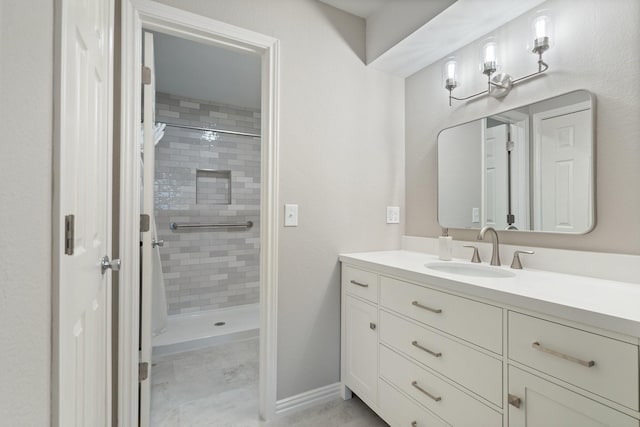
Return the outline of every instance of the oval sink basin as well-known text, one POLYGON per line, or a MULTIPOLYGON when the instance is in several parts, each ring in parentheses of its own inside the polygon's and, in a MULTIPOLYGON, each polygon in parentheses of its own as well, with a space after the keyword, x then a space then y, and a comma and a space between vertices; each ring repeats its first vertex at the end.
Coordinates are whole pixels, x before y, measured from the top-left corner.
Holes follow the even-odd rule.
POLYGON ((495 267, 447 262, 435 262, 424 264, 428 268, 437 271, 454 274, 475 277, 502 278, 514 277, 515 273, 495 267))

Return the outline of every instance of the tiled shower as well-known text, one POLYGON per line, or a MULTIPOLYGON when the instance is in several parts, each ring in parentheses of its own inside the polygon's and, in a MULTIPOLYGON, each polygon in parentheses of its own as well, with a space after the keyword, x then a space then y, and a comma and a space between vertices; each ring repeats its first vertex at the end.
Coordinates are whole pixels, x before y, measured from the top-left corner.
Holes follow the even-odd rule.
MULTIPOLYGON (((164 137, 156 147, 155 178, 155 209, 158 238, 166 242, 160 251, 169 316, 200 312, 257 303, 259 299, 260 203, 261 146, 259 138, 166 126, 164 137), (170 230, 170 224, 240 224, 248 221, 254 223, 251 228, 223 229, 188 229, 170 230)), ((156 96, 156 121, 196 127, 222 129, 260 135, 260 110, 220 104, 158 92, 156 96)))

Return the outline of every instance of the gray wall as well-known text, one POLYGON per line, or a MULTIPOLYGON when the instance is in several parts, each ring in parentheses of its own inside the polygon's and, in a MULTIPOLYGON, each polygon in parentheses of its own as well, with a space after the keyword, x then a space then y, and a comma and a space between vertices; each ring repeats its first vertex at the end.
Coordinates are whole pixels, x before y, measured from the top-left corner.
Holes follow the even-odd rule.
MULTIPOLYGON (((158 235, 166 243, 160 249, 169 315, 254 303, 259 301, 260 204, 261 147, 259 138, 217 134, 218 139, 212 142, 201 139, 203 132, 167 127, 163 138, 156 147, 155 182, 155 210, 158 235), (208 229, 180 231, 170 231, 169 224, 173 221, 180 223, 241 223, 252 220, 254 226, 248 230, 216 230, 208 229), (224 175, 214 180, 196 174, 197 169, 208 169, 229 172, 228 181, 224 175)), ((207 127, 216 127, 228 130, 260 134, 260 114, 258 110, 227 105, 161 93, 156 93, 156 121, 207 127)))
POLYGON ((339 381, 340 329, 340 293, 338 253, 345 252, 399 248, 403 226, 385 224, 386 206, 404 206, 404 97, 404 81, 366 67, 364 63, 364 20, 342 12, 314 0, 233 0, 163 0, 166 4, 275 37, 281 41, 280 86, 280 204, 299 203, 299 227, 279 229, 278 324, 278 360, 277 397, 281 399, 339 381))
POLYGON ((0 239, 0 362, 3 371, 0 375, 0 424, 10 426, 42 426, 50 424, 51 284, 52 139, 54 2, 41 0, 28 1, 16 0, 2 0, 0 4, 0 114, 2 120, 2 135, 0 141, 0 221, 4 225, 0 239))
MULTIPOLYGON (((578 89, 586 89, 594 93, 597 99, 596 161, 597 181, 596 187, 597 223, 594 232, 581 236, 567 236, 538 233, 501 232, 501 243, 608 252, 640 254, 640 224, 636 214, 640 209, 640 193, 634 189, 640 181, 640 106, 640 61, 637 56, 640 43, 640 28, 637 24, 640 13, 640 3, 636 0, 580 0, 550 0, 540 7, 550 7, 554 16, 555 38, 553 47, 544 55, 550 65, 549 74, 518 86, 503 100, 483 98, 464 103, 455 101, 452 109, 448 106, 447 92, 442 86, 440 62, 425 68, 406 79, 406 191, 407 215, 406 234, 433 237, 441 234, 437 220, 436 161, 436 136, 441 129, 578 89)), ((518 77, 536 70, 536 57, 525 49, 529 36, 529 17, 525 15, 498 29, 495 34, 501 43, 502 71, 518 77)), ((479 73, 476 61, 481 44, 475 42, 455 53, 459 60, 461 86, 453 92, 460 97, 482 90, 486 84, 485 77, 479 73)), ((455 239, 475 240, 475 231, 449 230, 455 239)))

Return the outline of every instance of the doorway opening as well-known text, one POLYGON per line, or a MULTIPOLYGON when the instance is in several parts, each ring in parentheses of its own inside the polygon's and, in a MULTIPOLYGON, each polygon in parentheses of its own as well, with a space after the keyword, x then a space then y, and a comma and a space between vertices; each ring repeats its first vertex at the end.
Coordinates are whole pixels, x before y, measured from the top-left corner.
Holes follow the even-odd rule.
MULTIPOLYGON (((176 391, 168 392, 171 371, 179 365, 188 369, 173 376, 182 392, 182 408, 165 408, 169 416, 225 394, 220 385, 248 385, 243 416, 270 419, 275 414, 276 396, 277 231, 277 170, 278 40, 157 3, 128 0, 123 5, 123 55, 121 161, 120 255, 126 267, 121 270, 118 321, 118 417, 121 422, 147 426, 163 399, 176 402, 176 391), (227 55, 250 58, 253 65, 254 84, 254 104, 237 97, 239 90, 229 90, 232 84, 224 84, 219 97, 207 93, 208 84, 217 76, 214 63, 206 63, 209 56, 228 66, 227 55), (217 373, 200 385, 194 383, 219 367, 217 373), (163 81, 163 74, 178 82, 174 87, 163 81), (188 53, 197 58, 190 63, 179 55, 188 53), (217 363, 212 353, 218 350, 225 354, 217 363), (192 64, 192 71, 205 76, 200 78, 186 73, 192 64), (241 363, 224 367, 223 359, 241 363), (225 90, 237 99, 223 98, 225 90), (155 46, 147 40, 155 38, 161 41, 155 46), (178 53, 163 54, 165 48, 178 53)), ((236 68, 232 78, 242 76, 236 68)))
POLYGON ((153 211, 150 215, 151 251, 143 251, 142 274, 142 320, 145 324, 145 278, 150 278, 152 347, 151 362, 150 425, 160 425, 175 422, 175 416, 188 425, 202 418, 212 422, 240 421, 251 412, 258 418, 260 201, 261 179, 260 89, 261 57, 253 53, 239 52, 158 32, 144 31, 143 62, 152 77, 145 90, 151 90, 152 105, 142 107, 144 124, 151 119, 153 149, 144 152, 143 168, 154 162, 153 182, 143 184, 141 194, 152 191, 153 211), (230 405, 239 393, 243 395, 242 406, 230 405), (144 263, 148 252, 152 262, 144 263))

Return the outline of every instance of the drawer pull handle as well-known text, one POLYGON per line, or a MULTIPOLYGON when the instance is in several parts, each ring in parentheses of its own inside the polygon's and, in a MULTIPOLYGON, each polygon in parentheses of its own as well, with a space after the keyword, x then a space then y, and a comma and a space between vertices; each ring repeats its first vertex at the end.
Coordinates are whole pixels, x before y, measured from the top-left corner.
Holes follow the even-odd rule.
POLYGON ((377 326, 375 323, 371 322, 370 322, 369 326, 371 330, 375 330, 377 326))
POLYGON ((424 394, 433 400, 437 402, 441 401, 443 399, 439 396, 435 396, 425 390, 417 384, 417 381, 413 381, 411 384, 413 387, 417 389, 424 394))
POLYGON ((417 421, 412 421, 411 423, 411 427, 417 427, 418 423, 417 425, 417 421))
POLYGON ((418 342, 414 340, 414 341, 411 342, 412 345, 422 350, 435 357, 441 357, 442 355, 442 353, 440 352, 436 352, 432 351, 425 347, 419 344, 418 343, 418 342))
POLYGON ((520 408, 522 402, 521 398, 518 397, 512 394, 508 394, 508 403, 516 408, 520 408))
POLYGON ((552 355, 581 365, 590 368, 595 365, 595 361, 591 360, 589 361, 582 360, 550 349, 543 346, 538 342, 533 342, 531 346, 535 349, 552 355))
POLYGON ((367 284, 358 282, 354 280, 351 280, 350 283, 358 286, 366 288, 370 286, 367 284))
POLYGON ((412 301, 412 305, 423 309, 437 314, 443 313, 441 309, 435 309, 421 304, 417 301, 412 301))

